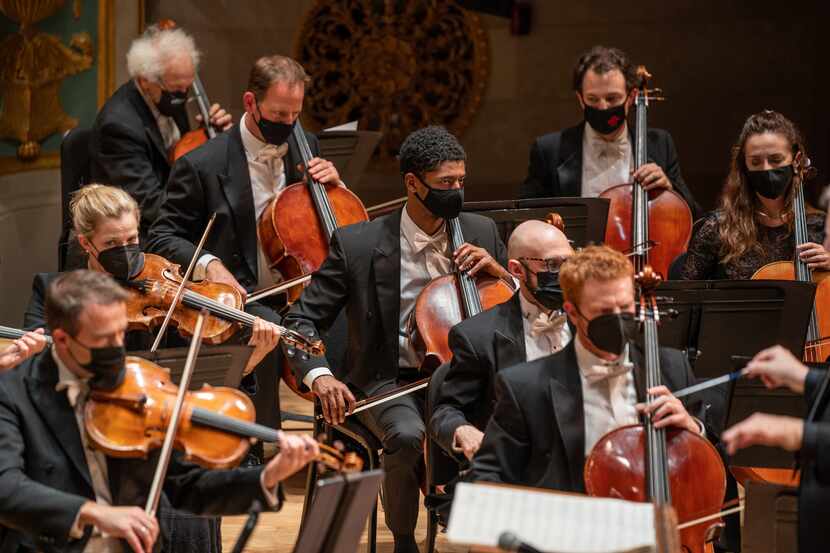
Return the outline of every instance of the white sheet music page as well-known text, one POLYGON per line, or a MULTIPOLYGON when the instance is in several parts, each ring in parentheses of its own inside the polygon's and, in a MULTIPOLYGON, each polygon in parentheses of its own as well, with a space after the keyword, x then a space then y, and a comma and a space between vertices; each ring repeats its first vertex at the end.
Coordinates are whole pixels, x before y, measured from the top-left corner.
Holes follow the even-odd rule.
POLYGON ((450 542, 474 546, 496 547, 501 532, 512 531, 518 538, 542 551, 560 553, 605 553, 636 550, 651 551, 656 543, 653 504, 593 497, 495 485, 459 483, 456 489, 447 532, 450 542))

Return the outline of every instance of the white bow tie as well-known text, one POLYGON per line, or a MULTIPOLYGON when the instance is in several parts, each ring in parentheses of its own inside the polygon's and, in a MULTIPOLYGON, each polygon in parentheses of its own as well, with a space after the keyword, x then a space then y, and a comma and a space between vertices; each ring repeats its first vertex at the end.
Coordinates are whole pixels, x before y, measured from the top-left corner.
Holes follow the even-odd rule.
POLYGON ((541 311, 536 318, 531 323, 530 335, 535 337, 541 334, 555 334, 561 331, 566 322, 568 316, 563 312, 558 310, 549 314, 541 311))
POLYGON ((613 141, 609 142, 598 137, 593 137, 591 141, 594 148, 600 157, 622 157, 627 154, 628 144, 622 135, 613 141))
POLYGON ((443 254, 446 252, 447 242, 447 236, 445 232, 438 232, 431 236, 429 236, 421 232, 415 232, 412 240, 415 253, 419 253, 427 248, 431 246, 438 252, 443 254))
POLYGON ((66 391, 69 404, 74 408, 77 404, 80 397, 86 394, 88 387, 86 383, 80 380, 73 380, 69 381, 58 382, 55 388, 55 390, 59 392, 66 391))
POLYGON ((283 157, 287 154, 288 148, 288 143, 284 143, 278 146, 269 144, 262 148, 257 154, 254 159, 256 161, 268 165, 274 175, 280 174, 283 170, 283 157))
POLYGON ((616 361, 604 361, 582 370, 583 375, 589 383, 596 383, 603 380, 625 374, 633 368, 633 363, 627 360, 623 354, 616 361))

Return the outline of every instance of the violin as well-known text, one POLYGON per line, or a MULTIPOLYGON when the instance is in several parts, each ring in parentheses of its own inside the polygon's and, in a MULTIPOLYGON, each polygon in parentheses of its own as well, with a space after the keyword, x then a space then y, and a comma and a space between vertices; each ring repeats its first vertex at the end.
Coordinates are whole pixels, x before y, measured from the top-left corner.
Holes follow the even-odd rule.
MULTIPOLYGON (((681 253, 685 252, 691 236, 692 222, 691 210, 683 198, 673 190, 663 190, 652 196, 645 190, 640 182, 616 185, 607 189, 598 196, 610 200, 605 239, 606 244, 616 250, 632 255, 635 271, 639 273, 649 264, 656 273, 667 276, 670 265, 681 253)), ((648 90, 647 85, 651 75, 644 66, 638 66, 639 90, 635 103, 636 115, 636 125, 634 139, 634 171, 648 163, 647 148, 647 110, 649 100, 662 100, 658 89, 648 90)))
MULTIPOLYGON (((704 516, 720 511, 725 492, 726 482, 725 468, 715 447, 704 437, 684 429, 655 428, 648 416, 642 424, 624 426, 607 433, 596 443, 586 459, 584 470, 584 479, 587 493, 592 496, 613 497, 636 501, 650 501, 658 507, 672 505, 680 521, 692 521, 693 525, 685 527, 680 533, 682 548, 687 553, 702 553, 722 525, 719 517, 712 518, 704 516), (697 522, 702 516, 705 522, 697 522)), ((640 289, 640 321, 644 328, 646 389, 661 385, 660 358, 658 333, 659 313, 654 292, 661 279, 649 266, 636 276, 640 289)))
MULTIPOLYGON (((124 458, 145 458, 151 450, 161 447, 171 419, 179 388, 172 381, 168 370, 143 358, 129 356, 126 360, 123 381, 113 390, 92 389, 84 408, 84 426, 92 444, 109 456, 124 458)), ((220 469, 236 467, 245 456, 253 439, 279 443, 278 431, 255 423, 255 409, 250 399, 239 390, 223 387, 212 387, 206 384, 199 391, 186 391, 181 420, 174 441, 174 446, 184 452, 185 458, 207 468, 220 469)), ((317 460, 327 468, 341 472, 359 472, 362 468, 362 461, 355 452, 344 453, 333 447, 321 443, 317 460)))
MULTIPOLYGON (((826 271, 813 272, 805 261, 800 258, 797 251, 792 261, 780 261, 767 264, 757 270, 752 276, 751 280, 785 280, 816 283, 816 292, 808 328, 803 356, 805 362, 817 363, 827 360, 830 355, 830 282, 827 278, 830 272, 826 271)), ((792 185, 795 189, 793 204, 795 245, 799 246, 809 241, 806 218, 807 212, 803 189, 804 181, 815 176, 816 170, 809 159, 798 153, 793 163, 795 169, 792 185)))
MULTIPOLYGON (((198 73, 196 73, 191 88, 194 97, 202 119, 202 125, 198 128, 185 133, 176 144, 171 147, 169 153, 169 159, 171 163, 175 162, 178 158, 190 152, 216 136, 216 131, 210 123, 210 103, 207 97, 205 90, 198 73)), ((168 30, 176 28, 176 24, 173 20, 167 19, 163 19, 158 24, 159 29, 168 30)))
MULTIPOLYGON (((515 292, 514 288, 502 279, 483 275, 473 277, 456 267, 453 273, 435 278, 420 291, 411 316, 415 323, 409 325, 417 330, 415 338, 423 348, 425 356, 420 369, 430 375, 438 366, 449 361, 452 355, 448 342, 448 336, 450 329, 462 320, 473 316, 486 309, 509 300, 515 292)), ((455 251, 465 243, 460 223, 457 217, 446 220, 447 230, 452 250, 455 251)))
MULTIPOLYGON (((256 317, 242 310, 243 302, 240 292, 230 285, 205 280, 200 282, 188 282, 170 320, 183 336, 192 336, 200 309, 206 309, 211 316, 206 319, 202 339, 209 344, 221 344, 232 336, 240 326, 252 327, 256 317)), ((182 281, 179 266, 158 255, 145 253, 143 267, 140 273, 124 284, 130 293, 127 305, 128 329, 148 329, 157 327, 164 318, 182 281)), ((321 340, 311 340, 295 331, 280 326, 281 338, 302 351, 315 355, 324 355, 325 347, 321 340)))

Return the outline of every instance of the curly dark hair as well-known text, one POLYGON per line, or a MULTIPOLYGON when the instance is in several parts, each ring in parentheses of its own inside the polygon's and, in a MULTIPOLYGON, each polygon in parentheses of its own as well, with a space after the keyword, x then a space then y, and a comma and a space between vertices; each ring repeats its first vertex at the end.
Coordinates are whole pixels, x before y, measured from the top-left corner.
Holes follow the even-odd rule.
POLYGON ((604 74, 615 69, 619 70, 625 78, 627 90, 631 90, 637 86, 637 79, 636 70, 629 61, 627 55, 619 49, 596 45, 580 56, 573 73, 573 89, 581 94, 583 79, 589 69, 600 75, 604 74))
POLYGON ((398 156, 401 174, 412 173, 422 176, 427 172, 437 169, 440 164, 447 161, 466 161, 466 152, 455 136, 448 132, 443 126, 429 126, 415 131, 408 135, 401 145, 398 156))

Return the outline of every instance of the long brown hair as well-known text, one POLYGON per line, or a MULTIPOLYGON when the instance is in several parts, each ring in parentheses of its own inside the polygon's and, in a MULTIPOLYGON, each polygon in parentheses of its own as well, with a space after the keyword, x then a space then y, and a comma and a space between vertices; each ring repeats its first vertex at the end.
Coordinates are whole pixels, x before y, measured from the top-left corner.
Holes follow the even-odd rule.
MULTIPOLYGON (((748 185, 747 176, 748 169, 745 162, 745 146, 748 139, 753 136, 765 133, 779 134, 785 137, 791 146, 793 155, 800 153, 806 158, 807 154, 805 145, 801 134, 794 123, 778 112, 767 110, 752 115, 746 120, 736 143, 732 148, 730 170, 726 180, 720 204, 719 223, 719 232, 721 244, 720 251, 721 262, 725 263, 740 257, 750 250, 761 251, 755 218, 758 209, 756 196, 748 185)), ((784 215, 789 232, 793 231, 793 218, 792 213, 796 187, 789 186, 785 198, 784 215)))

